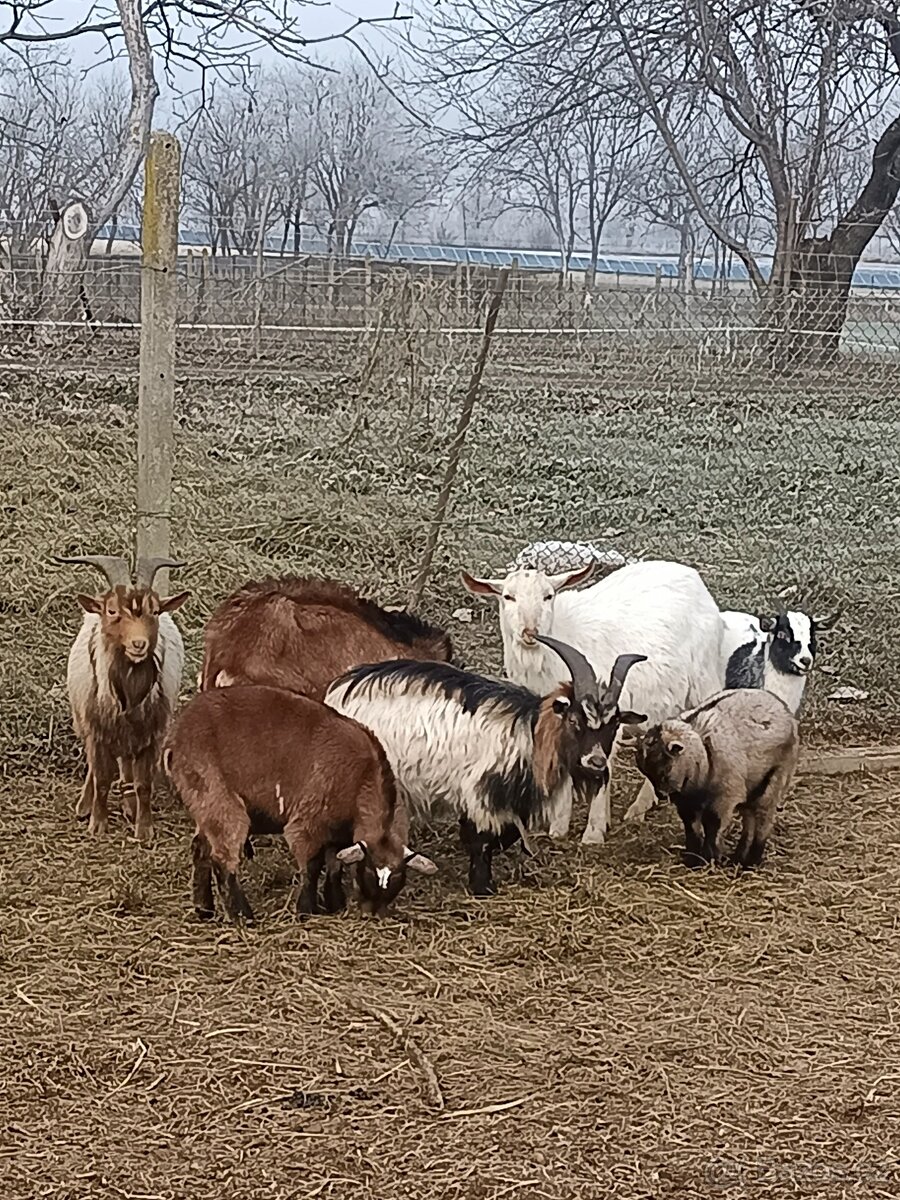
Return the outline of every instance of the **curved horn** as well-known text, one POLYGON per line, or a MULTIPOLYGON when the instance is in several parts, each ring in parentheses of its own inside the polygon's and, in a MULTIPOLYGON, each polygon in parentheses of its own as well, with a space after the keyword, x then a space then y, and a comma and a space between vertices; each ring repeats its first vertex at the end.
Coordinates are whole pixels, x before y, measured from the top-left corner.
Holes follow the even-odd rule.
POLYGON ((161 569, 185 567, 186 563, 165 557, 140 557, 137 562, 135 576, 135 585, 139 588, 144 588, 149 590, 152 586, 156 573, 161 569))
POLYGON ((587 659, 574 647, 547 636, 539 634, 535 636, 538 641, 552 649, 563 660, 571 675, 575 699, 580 701, 589 696, 596 700, 598 696, 598 684, 593 669, 587 659))
POLYGON ((101 571, 105 576, 110 587, 114 589, 118 586, 123 586, 127 588, 131 586, 131 574, 128 562, 122 556, 88 555, 89 556, 65 557, 55 556, 54 561, 61 564, 90 565, 101 571))
POLYGON ((613 666, 609 683, 601 700, 602 705, 614 705, 618 703, 626 678, 632 666, 647 661, 647 655, 619 655, 613 666))

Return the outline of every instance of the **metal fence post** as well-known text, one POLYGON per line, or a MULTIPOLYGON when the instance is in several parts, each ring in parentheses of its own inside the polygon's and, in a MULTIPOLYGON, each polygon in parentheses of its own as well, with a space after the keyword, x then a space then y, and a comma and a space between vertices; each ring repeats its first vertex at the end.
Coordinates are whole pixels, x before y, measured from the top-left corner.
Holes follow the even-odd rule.
MULTIPOLYGON (((177 276, 177 253, 180 194, 181 150, 178 140, 168 132, 153 132, 146 160, 142 230, 140 369, 138 413, 138 465, 136 531, 136 556, 170 555, 170 537, 177 276)), ((160 593, 168 589, 168 572, 161 571, 157 577, 160 593)))

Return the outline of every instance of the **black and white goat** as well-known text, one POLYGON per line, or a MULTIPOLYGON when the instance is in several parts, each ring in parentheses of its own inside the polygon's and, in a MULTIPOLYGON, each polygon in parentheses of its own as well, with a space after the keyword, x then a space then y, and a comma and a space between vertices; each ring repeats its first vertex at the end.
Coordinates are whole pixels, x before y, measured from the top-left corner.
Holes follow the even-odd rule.
POLYGON ((838 615, 812 617, 800 611, 780 611, 775 615, 757 617, 745 612, 722 611, 724 629, 722 644, 724 686, 729 689, 764 689, 779 697, 795 717, 800 713, 808 679, 817 655, 817 634, 832 627, 838 615))
POLYGON ((354 668, 330 686, 324 702, 370 729, 381 742, 395 774, 399 792, 413 815, 428 818, 445 813, 459 817, 461 840, 470 857, 469 888, 477 896, 493 895, 492 852, 512 845, 528 827, 550 827, 551 837, 566 834, 575 794, 589 797, 608 783, 610 755, 620 723, 640 724, 645 716, 619 710, 618 703, 629 668, 646 660, 642 655, 621 654, 614 662, 608 685, 601 690, 589 661, 569 645, 537 635, 567 665, 572 679, 542 697, 518 685, 484 677, 447 664, 407 661, 388 661, 354 668))

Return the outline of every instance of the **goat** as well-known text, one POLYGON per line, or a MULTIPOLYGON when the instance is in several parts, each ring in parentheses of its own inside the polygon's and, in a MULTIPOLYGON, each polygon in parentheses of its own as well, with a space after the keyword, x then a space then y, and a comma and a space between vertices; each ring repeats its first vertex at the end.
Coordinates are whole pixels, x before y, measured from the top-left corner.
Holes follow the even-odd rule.
MULTIPOLYGON (((647 561, 625 565, 581 592, 567 591, 588 579, 593 565, 552 576, 538 570, 519 568, 502 579, 479 579, 463 571, 462 582, 471 593, 498 598, 505 672, 511 680, 545 695, 560 681, 557 659, 540 645, 539 632, 548 634, 580 649, 599 677, 607 676, 617 656, 629 649, 643 654, 648 661, 629 678, 627 706, 646 712, 653 724, 705 699, 720 687, 722 624, 719 609, 696 570, 674 562, 647 561)), ((582 842, 602 843, 607 832, 610 814, 610 783, 594 796, 582 842)), ((626 821, 640 818, 654 803, 653 790, 646 783, 625 815, 626 821)))
POLYGON ((743 612, 723 611, 724 636, 722 645, 723 681, 726 688, 763 688, 782 699, 795 717, 800 715, 809 675, 814 665, 817 652, 817 633, 832 628, 839 614, 811 617, 802 612, 781 610, 774 615, 757 617, 743 612))
POLYGON ((640 558, 627 556, 614 549, 604 549, 591 542, 586 543, 554 540, 533 542, 523 548, 507 566, 507 571, 513 571, 521 567, 528 567, 541 570, 546 574, 551 575, 593 564, 597 573, 608 574, 621 567, 641 560, 640 558))
POLYGON ((329 684, 348 669, 361 663, 401 658, 450 661, 452 649, 447 633, 406 612, 389 611, 359 597, 353 590, 333 581, 288 576, 247 583, 221 603, 207 623, 204 634, 204 657, 200 679, 200 690, 238 684, 265 684, 321 700, 329 684))
POLYGON ((578 651, 549 637, 541 639, 570 670, 571 680, 542 697, 514 683, 493 680, 449 665, 406 661, 364 665, 350 671, 329 688, 325 702, 371 729, 385 748, 403 798, 414 814, 430 817, 446 810, 459 818, 461 840, 469 855, 469 889, 477 896, 493 895, 492 854, 516 841, 530 823, 549 820, 552 836, 568 828, 574 793, 596 788, 608 778, 609 757, 620 722, 641 723, 643 715, 619 711, 618 702, 629 668, 645 659, 640 655, 619 655, 601 695, 592 667, 578 651))
POLYGON ((733 862, 748 868, 760 864, 775 821, 777 808, 790 786, 799 756, 799 725, 783 701, 765 690, 728 690, 718 693, 699 706, 654 726, 645 733, 636 751, 636 763, 661 799, 668 795, 682 819, 685 832, 684 862, 691 867, 714 863, 719 859, 722 841, 737 811, 741 812, 743 827, 733 862))
POLYGON ((166 768, 197 828, 192 842, 194 906, 201 920, 214 916, 212 877, 214 871, 224 908, 232 921, 253 920, 252 911, 237 877, 241 852, 251 833, 282 833, 304 877, 296 907, 301 916, 319 911, 318 882, 323 866, 328 866, 324 894, 326 911, 334 912, 345 906, 340 865, 357 863, 357 882, 366 907, 381 914, 404 886, 408 868, 432 875, 437 869, 432 861, 406 848, 408 817, 398 802, 394 778, 381 746, 370 732, 320 703, 280 689, 263 686, 234 686, 195 695, 182 711, 167 742, 164 759, 166 768))
POLYGON ((58 563, 91 565, 102 572, 109 586, 105 592, 96 596, 80 594, 76 597, 84 612, 83 623, 68 654, 67 685, 75 732, 84 745, 88 771, 75 812, 78 820, 90 816, 90 832, 103 836, 108 830, 108 792, 118 769, 123 785, 123 808, 141 842, 152 837, 151 794, 154 771, 158 763, 162 741, 178 697, 184 661, 183 639, 171 616, 190 596, 186 591, 162 600, 152 586, 157 570, 185 565, 165 558, 138 558, 133 584, 125 558, 99 555, 56 559, 58 563))

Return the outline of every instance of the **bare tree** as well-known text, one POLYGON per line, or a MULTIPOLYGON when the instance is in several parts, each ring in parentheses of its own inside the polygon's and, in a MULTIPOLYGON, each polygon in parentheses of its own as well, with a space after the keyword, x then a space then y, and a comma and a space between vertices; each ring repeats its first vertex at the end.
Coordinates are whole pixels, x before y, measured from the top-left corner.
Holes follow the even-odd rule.
POLYGON ((502 89, 511 70, 537 72, 544 83, 531 114, 516 114, 509 133, 584 106, 608 87, 608 76, 630 77, 697 213, 718 241, 745 265, 784 361, 797 362, 805 354, 816 360, 837 350, 854 267, 893 205, 900 187, 900 126, 896 98, 900 52, 900 25, 895 8, 872 0, 833 4, 775 0, 749 5, 732 0, 686 0, 662 4, 638 0, 445 0, 435 9, 428 42, 411 51, 423 81, 440 90, 464 114, 474 95, 492 85, 502 89), (684 134, 702 120, 711 129, 728 130, 739 147, 732 181, 743 196, 748 236, 737 233, 735 196, 724 211, 719 196, 703 194, 684 134), (869 169, 856 195, 835 210, 836 193, 830 181, 846 175, 840 164, 856 152, 862 134, 870 148, 869 169), (766 193, 763 208, 772 221, 769 244, 747 240, 760 229, 751 195, 761 186, 766 193), (771 249, 775 262, 770 272, 761 259, 771 249))
MULTIPOLYGON (((60 219, 52 232, 45 270, 45 312, 56 319, 65 319, 75 311, 81 294, 84 263, 98 229, 117 213, 133 185, 145 153, 158 91, 155 66, 190 68, 197 73, 200 104, 206 101, 206 82, 211 73, 233 81, 248 77, 255 49, 266 46, 286 57, 305 63, 312 44, 332 38, 310 39, 303 34, 303 18, 312 0, 122 0, 92 0, 73 14, 71 4, 61 8, 61 20, 50 20, 46 0, 21 0, 0 10, 0 49, 28 65, 28 52, 39 46, 50 47, 58 54, 80 37, 91 35, 104 37, 111 60, 123 56, 128 62, 130 96, 123 133, 107 176, 87 195, 67 195, 59 201, 60 219)), ((359 28, 379 21, 360 18, 337 36, 350 39, 359 28)))

